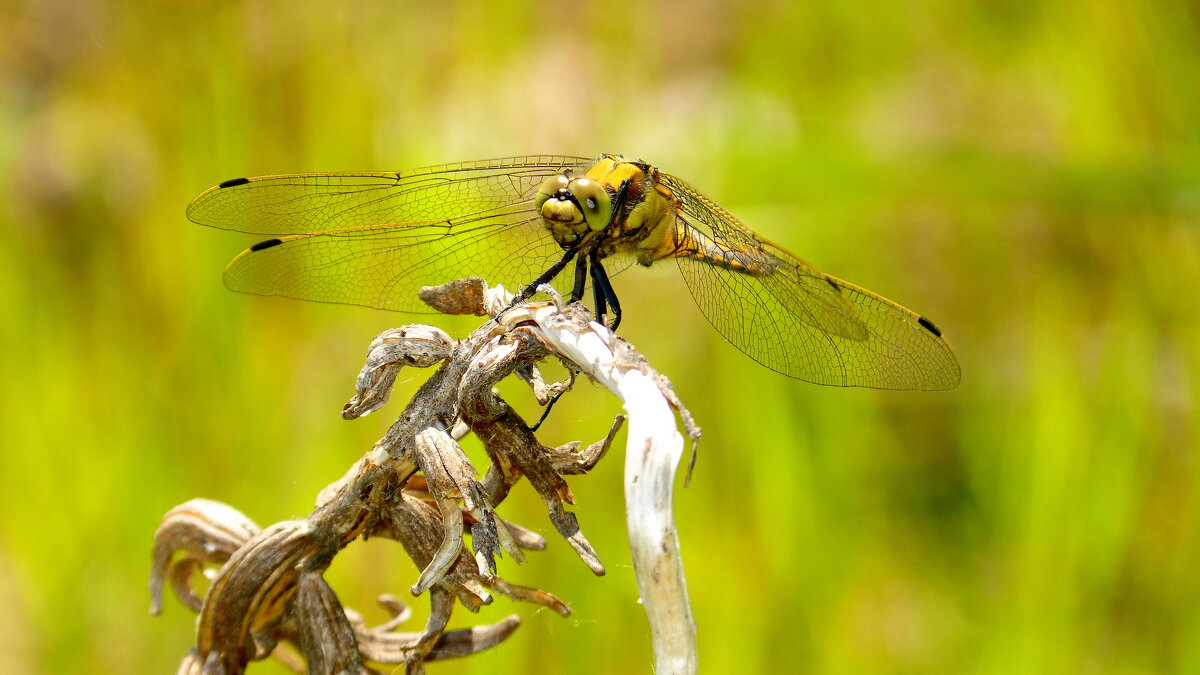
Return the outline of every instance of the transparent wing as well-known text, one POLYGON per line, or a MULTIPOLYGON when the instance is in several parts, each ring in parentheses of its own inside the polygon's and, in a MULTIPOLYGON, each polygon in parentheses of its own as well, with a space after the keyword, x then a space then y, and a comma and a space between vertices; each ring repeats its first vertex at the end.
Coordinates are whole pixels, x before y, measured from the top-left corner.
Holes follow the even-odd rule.
POLYGON ((934 324, 904 307, 864 289, 821 272, 790 253, 754 234, 731 214, 685 182, 671 175, 659 174, 660 180, 682 204, 678 219, 685 245, 677 259, 691 293, 710 323, 735 346, 763 365, 789 376, 818 384, 904 390, 944 390, 958 385, 961 370, 951 349, 934 324), (738 265, 714 264, 713 258, 738 261, 738 265))
POLYGON ((532 156, 445 165, 402 172, 287 175, 227 181, 199 195, 188 208, 188 217, 196 223, 243 232, 286 235, 258 243, 237 256, 225 270, 225 284, 233 290, 410 312, 430 312, 416 297, 417 288, 477 274, 493 285, 502 283, 512 290, 533 280, 563 254, 533 212, 532 200, 538 186, 549 176, 588 164, 589 160, 574 157, 532 156))
POLYGON ((223 278, 231 290, 325 302, 353 304, 405 312, 427 313, 432 311, 417 298, 419 287, 438 284, 468 276, 482 276, 491 286, 502 284, 512 292, 534 280, 562 255, 562 251, 547 233, 539 220, 526 212, 496 210, 435 223, 413 223, 286 237, 267 241, 246 250, 229 264, 223 278))
POLYGON ((283 175, 228 180, 202 193, 188 206, 187 215, 193 222, 222 229, 261 234, 309 234, 358 227, 449 219, 531 199, 538 186, 548 177, 568 168, 578 168, 592 163, 587 158, 556 156, 526 156, 440 165, 397 172, 381 172, 283 175))

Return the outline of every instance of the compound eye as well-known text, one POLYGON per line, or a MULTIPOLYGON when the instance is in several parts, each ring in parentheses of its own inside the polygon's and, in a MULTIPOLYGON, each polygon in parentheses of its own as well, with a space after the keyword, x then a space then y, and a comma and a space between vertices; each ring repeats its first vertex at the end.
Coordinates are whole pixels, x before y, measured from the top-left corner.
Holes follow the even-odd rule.
POLYGON ((580 178, 570 184, 570 189, 579 204, 589 228, 594 231, 606 228, 612 216, 611 198, 606 189, 600 184, 585 178, 580 178))
POLYGON ((549 199, 558 193, 559 190, 567 186, 569 181, 565 175, 557 175, 548 179, 539 187, 534 200, 535 209, 540 212, 542 205, 549 199))

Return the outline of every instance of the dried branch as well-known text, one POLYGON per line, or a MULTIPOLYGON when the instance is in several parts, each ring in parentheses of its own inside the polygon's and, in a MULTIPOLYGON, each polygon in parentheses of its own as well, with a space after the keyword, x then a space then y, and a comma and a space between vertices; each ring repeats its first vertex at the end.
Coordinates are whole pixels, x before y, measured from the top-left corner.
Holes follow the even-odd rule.
POLYGON ((168 581, 181 603, 200 613, 196 645, 181 664, 180 672, 241 673, 250 661, 272 656, 299 672, 373 673, 372 664, 404 664, 408 673, 423 672, 425 661, 469 655, 498 644, 515 630, 521 620, 513 615, 493 625, 446 631, 455 600, 472 612, 493 601, 493 594, 548 607, 567 617, 571 609, 549 592, 510 584, 496 575, 496 559, 506 553, 519 562, 525 550, 542 550, 544 538, 495 514, 516 482, 525 477, 541 497, 555 527, 595 575, 605 570, 568 505, 576 501, 563 476, 588 472, 605 455, 625 418, 619 415, 605 437, 581 450, 579 441, 555 448, 542 445, 524 420, 494 393, 493 385, 513 373, 527 381, 543 404, 574 382, 545 384, 536 363, 553 354, 620 394, 631 416, 626 489, 635 566, 653 631, 658 672, 695 672, 694 632, 671 515, 670 488, 682 447, 670 407, 674 405, 693 440, 700 434, 668 386, 627 344, 587 318, 586 309, 554 303, 509 308, 503 289, 488 289, 477 279, 424 290, 422 297, 434 307, 459 313, 496 316, 459 342, 434 327, 415 325, 389 330, 375 338, 343 416, 350 420, 381 408, 402 368, 441 366, 422 386, 381 440, 340 479, 320 492, 315 510, 302 520, 286 521, 261 529, 235 509, 213 501, 195 499, 168 512, 156 532, 151 580, 152 612, 160 612, 162 589, 168 581), (367 627, 355 610, 344 608, 322 576, 335 555, 359 536, 398 541, 422 571, 410 590, 415 597, 429 592, 430 613, 420 633, 395 632, 411 613, 390 595, 379 598, 393 618, 381 626, 367 627), (481 439, 490 463, 481 478, 457 442, 468 432, 481 439), (198 571, 213 578, 205 595, 195 590, 198 571))
MULTIPOLYGON (((676 429, 673 409, 677 411, 693 444, 698 442, 701 431, 675 395, 666 377, 656 373, 630 345, 603 326, 587 320, 586 313, 575 307, 525 305, 503 316, 508 325, 530 320, 538 326, 539 335, 549 346, 620 397, 629 416, 629 431, 626 449, 625 486, 628 531, 639 590, 651 625, 657 673, 694 673, 698 669, 695 633, 677 535, 673 521, 673 483, 684 442, 676 429)), ((554 296, 553 290, 547 286, 541 289, 554 296)))

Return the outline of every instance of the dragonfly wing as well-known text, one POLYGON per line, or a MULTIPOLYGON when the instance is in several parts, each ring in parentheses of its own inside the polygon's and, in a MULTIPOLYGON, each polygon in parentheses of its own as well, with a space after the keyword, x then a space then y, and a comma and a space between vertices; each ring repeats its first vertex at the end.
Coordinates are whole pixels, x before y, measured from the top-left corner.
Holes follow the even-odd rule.
POLYGON ((398 172, 302 174, 242 178, 226 181, 202 193, 188 206, 187 217, 194 222, 222 229, 261 234, 307 234, 357 227, 448 219, 532 199, 539 185, 547 178, 568 169, 580 170, 591 162, 585 158, 558 156, 526 156, 442 165, 398 172))
POLYGON ((418 300, 417 289, 469 276, 482 276, 491 286, 501 284, 514 293, 520 285, 530 283, 563 254, 561 250, 547 234, 541 222, 528 211, 488 212, 440 222, 410 223, 283 237, 265 241, 246 250, 231 262, 224 273, 225 284, 233 290, 265 295, 279 295, 306 300, 361 305, 390 310, 421 313, 433 311, 418 300))
POLYGON ((691 254, 676 256, 686 283, 708 321, 735 346, 763 365, 789 376, 818 384, 904 390, 944 390, 958 385, 960 370, 952 350, 933 324, 916 313, 871 292, 821 272, 790 253, 754 234, 730 213, 680 179, 665 175, 660 179, 682 205, 677 224, 684 238, 706 243, 685 248, 716 251, 716 256, 691 254), (711 258, 723 256, 746 264, 735 266, 714 264, 711 258))
POLYGON ((414 312, 430 311, 416 297, 418 288, 476 274, 513 290, 542 274, 562 253, 536 217, 531 200, 545 178, 589 164, 583 157, 530 156, 443 165, 400 172, 283 175, 229 180, 197 196, 186 211, 193 222, 248 233, 284 235, 258 243, 235 258, 225 270, 225 285, 237 291, 414 312))

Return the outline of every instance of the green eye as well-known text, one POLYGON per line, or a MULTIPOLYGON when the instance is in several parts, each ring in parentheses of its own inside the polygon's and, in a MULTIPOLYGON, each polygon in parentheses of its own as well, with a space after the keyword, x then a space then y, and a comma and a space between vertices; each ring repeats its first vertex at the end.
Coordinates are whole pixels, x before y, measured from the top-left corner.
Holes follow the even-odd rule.
POLYGON ((536 210, 540 211, 542 206, 547 200, 555 195, 559 190, 568 185, 568 179, 563 175, 557 175, 546 180, 539 188, 535 197, 534 204, 536 210))
POLYGON ((570 184, 570 190, 578 202, 589 228, 593 230, 598 230, 606 228, 611 218, 612 207, 610 195, 602 185, 581 177, 570 184))

